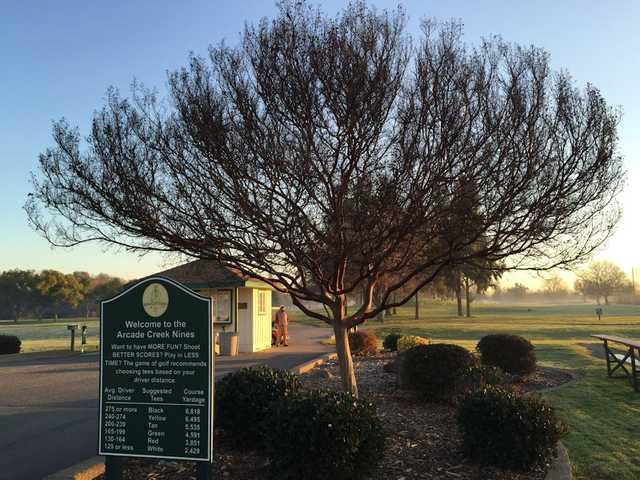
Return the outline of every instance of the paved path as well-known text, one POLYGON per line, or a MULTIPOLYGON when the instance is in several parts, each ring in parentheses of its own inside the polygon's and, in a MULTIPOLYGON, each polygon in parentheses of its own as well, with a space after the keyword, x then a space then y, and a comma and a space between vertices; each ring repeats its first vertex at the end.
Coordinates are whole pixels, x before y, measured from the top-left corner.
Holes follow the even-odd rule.
MULTIPOLYGON (((67 467, 96 454, 98 430, 98 355, 94 353, 85 355, 51 352, 0 357, 0 480, 39 480, 46 475, 67 467)), ((237 357, 216 357, 216 377, 246 366, 265 363, 277 368, 292 368, 332 349, 319 344, 320 340, 327 337, 330 333, 328 329, 309 327, 292 324, 290 328, 291 346, 274 349, 251 355, 241 355, 237 357)))

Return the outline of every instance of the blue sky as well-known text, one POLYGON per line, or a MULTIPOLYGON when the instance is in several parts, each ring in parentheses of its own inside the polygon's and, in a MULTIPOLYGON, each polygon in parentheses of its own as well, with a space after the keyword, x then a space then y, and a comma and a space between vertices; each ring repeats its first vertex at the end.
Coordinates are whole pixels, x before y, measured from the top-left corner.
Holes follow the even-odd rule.
MULTIPOLYGON (((51 121, 64 117, 86 134, 92 112, 102 106, 105 90, 112 85, 126 93, 133 78, 165 92, 166 72, 184 64, 189 52, 205 53, 208 45, 224 39, 232 45, 236 42, 245 22, 254 22, 275 12, 275 3, 271 1, 123 1, 95 2, 66 0, 59 2, 2 0, 0 6, 0 270, 15 268, 54 268, 67 272, 78 270, 104 272, 129 278, 151 273, 167 264, 167 260, 154 254, 141 258, 131 253, 108 251, 96 244, 69 249, 53 249, 28 226, 22 206, 30 189, 29 175, 36 168, 38 154, 51 144, 51 121)), ((614 238, 599 256, 613 260, 627 270, 640 264, 640 250, 636 247, 640 234, 640 224, 635 218, 640 199, 640 139, 637 134, 640 124, 640 91, 637 86, 640 73, 640 2, 579 0, 520 2, 501 0, 402 1, 410 17, 410 30, 417 33, 419 20, 424 17, 463 20, 466 42, 475 43, 483 36, 498 34, 509 41, 543 47, 549 51, 555 68, 568 70, 580 85, 590 82, 600 88, 610 104, 622 106, 624 116, 620 131, 621 147, 629 173, 629 185, 623 197, 625 216, 614 238)), ((327 13, 335 13, 344 2, 329 1, 320 3, 327 13)), ((397 2, 371 0, 371 4, 382 8, 395 6, 397 2)))

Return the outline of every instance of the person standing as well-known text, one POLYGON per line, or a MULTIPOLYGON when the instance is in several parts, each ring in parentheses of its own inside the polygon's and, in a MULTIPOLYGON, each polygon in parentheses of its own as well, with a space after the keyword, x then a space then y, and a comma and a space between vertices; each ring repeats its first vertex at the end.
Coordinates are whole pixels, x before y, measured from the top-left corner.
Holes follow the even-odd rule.
POLYGON ((283 305, 281 305, 280 308, 276 314, 276 323, 278 326, 279 332, 279 336, 280 344, 283 344, 284 346, 288 346, 288 315, 283 305))

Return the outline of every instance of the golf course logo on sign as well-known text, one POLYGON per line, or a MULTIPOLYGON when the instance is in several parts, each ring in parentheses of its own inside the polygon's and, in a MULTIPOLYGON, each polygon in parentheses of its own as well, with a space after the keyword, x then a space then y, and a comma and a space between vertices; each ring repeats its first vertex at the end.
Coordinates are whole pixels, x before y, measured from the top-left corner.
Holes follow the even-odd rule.
POLYGON ((152 317, 159 317, 166 311, 168 304, 168 292, 160 283, 152 283, 145 288, 143 295, 143 304, 145 312, 152 317))
POLYGON ((211 345, 212 328, 210 299, 198 295, 181 285, 163 277, 154 277, 137 283, 119 295, 101 303, 100 380, 100 413, 99 454, 207 461, 212 460, 212 389, 213 359, 211 345))

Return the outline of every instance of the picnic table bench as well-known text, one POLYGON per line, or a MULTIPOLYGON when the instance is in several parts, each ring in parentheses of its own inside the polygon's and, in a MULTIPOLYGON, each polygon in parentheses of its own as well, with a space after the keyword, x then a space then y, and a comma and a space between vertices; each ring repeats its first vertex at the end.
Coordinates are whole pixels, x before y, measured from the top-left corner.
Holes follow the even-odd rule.
POLYGON ((640 340, 636 340, 617 336, 595 334, 590 336, 603 341, 604 345, 608 376, 613 377, 614 372, 619 369, 625 373, 624 377, 628 377, 636 393, 640 390, 640 340), (613 343, 617 345, 622 345, 626 352, 613 349, 610 348, 609 343, 613 343))

